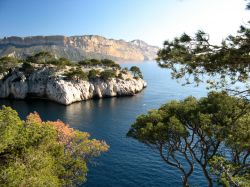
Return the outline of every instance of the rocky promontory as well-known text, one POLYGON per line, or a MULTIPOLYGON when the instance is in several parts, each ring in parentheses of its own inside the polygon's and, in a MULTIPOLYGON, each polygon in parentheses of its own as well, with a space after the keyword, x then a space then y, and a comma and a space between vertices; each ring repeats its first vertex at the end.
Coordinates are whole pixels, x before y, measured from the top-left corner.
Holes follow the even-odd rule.
POLYGON ((146 82, 140 77, 136 77, 126 69, 121 69, 113 67, 97 66, 92 67, 84 66, 60 66, 49 64, 32 64, 24 62, 26 63, 19 63, 14 67, 8 69, 7 71, 0 73, 0 98, 13 98, 17 99, 34 98, 41 98, 53 101, 66 105, 79 101, 87 100, 92 98, 96 98, 120 96, 132 96, 139 92, 146 87, 146 82))

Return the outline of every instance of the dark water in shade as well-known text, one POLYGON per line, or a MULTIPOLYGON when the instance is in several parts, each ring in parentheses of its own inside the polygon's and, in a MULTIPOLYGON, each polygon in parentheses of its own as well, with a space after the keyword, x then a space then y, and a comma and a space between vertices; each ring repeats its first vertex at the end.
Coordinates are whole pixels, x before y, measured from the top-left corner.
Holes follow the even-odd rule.
MULTIPOLYGON (((110 146, 110 150, 97 159, 95 166, 89 166, 88 181, 82 187, 149 187, 164 187, 169 186, 173 187, 181 186, 180 172, 168 166, 160 159, 158 154, 154 152, 149 148, 140 143, 130 138, 126 138, 126 134, 130 126, 135 120, 136 116, 146 112, 150 109, 157 108, 166 102, 173 99, 182 99, 190 95, 198 97, 205 96, 207 92, 204 86, 196 87, 191 86, 187 87, 183 87, 174 80, 171 80, 169 71, 165 69, 161 69, 153 62, 146 62, 144 63, 125 64, 129 67, 135 64, 140 67, 149 86, 142 92, 136 96, 130 97, 111 98, 87 101, 76 103, 66 107, 62 105, 47 101, 41 100, 29 100, 25 101, 17 100, 0 100, 0 105, 4 104, 12 107, 18 111, 23 119, 30 112, 36 111, 40 114, 43 120, 55 120, 59 119, 69 124, 73 127, 80 130, 89 132, 93 138, 105 140, 110 146)), ((207 186, 199 170, 198 172, 194 173, 191 179, 192 186, 207 186)))

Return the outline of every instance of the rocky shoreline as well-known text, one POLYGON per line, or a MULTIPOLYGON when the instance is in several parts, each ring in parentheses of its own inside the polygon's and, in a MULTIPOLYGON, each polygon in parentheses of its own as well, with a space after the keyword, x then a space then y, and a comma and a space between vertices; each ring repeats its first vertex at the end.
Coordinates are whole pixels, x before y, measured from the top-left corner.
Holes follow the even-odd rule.
POLYGON ((141 91, 148 85, 143 79, 131 77, 123 79, 116 77, 109 80, 104 80, 100 78, 93 80, 72 80, 66 79, 63 75, 59 73, 55 74, 54 68, 48 66, 46 67, 39 68, 35 70, 35 71, 28 75, 24 72, 19 70, 18 68, 12 71, 5 74, 0 74, 0 98, 12 98, 19 99, 34 98, 38 98, 47 99, 61 104, 68 105, 75 102, 82 101, 94 98, 112 97, 119 96, 132 96, 141 91))

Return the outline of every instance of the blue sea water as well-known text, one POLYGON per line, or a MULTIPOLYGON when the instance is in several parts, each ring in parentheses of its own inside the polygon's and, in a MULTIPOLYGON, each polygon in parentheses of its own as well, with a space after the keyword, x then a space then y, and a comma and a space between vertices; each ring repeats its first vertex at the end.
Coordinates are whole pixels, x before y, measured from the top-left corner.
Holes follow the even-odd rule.
MULTIPOLYGON (((197 97, 201 97, 206 95, 207 91, 204 86, 195 87, 190 85, 184 87, 171 78, 169 70, 159 68, 155 62, 149 61, 150 62, 131 63, 123 64, 124 68, 136 65, 140 67, 149 86, 140 93, 132 97, 109 98, 85 101, 73 104, 69 106, 65 106, 45 100, 0 100, 0 105, 5 105, 10 106, 17 110, 23 119, 30 112, 36 111, 40 114, 43 120, 55 120, 59 119, 69 124, 74 128, 91 133, 92 138, 104 140, 110 145, 110 150, 94 161, 94 164, 90 165, 86 183, 81 186, 86 187, 164 187, 168 186, 175 187, 182 186, 181 179, 181 175, 178 170, 172 168, 164 163, 156 152, 135 140, 126 137, 126 134, 138 115, 145 113, 151 109, 156 109, 168 101, 175 99, 182 99, 191 95, 197 97)), ((191 179, 192 186, 207 186, 200 170, 196 170, 191 179)))

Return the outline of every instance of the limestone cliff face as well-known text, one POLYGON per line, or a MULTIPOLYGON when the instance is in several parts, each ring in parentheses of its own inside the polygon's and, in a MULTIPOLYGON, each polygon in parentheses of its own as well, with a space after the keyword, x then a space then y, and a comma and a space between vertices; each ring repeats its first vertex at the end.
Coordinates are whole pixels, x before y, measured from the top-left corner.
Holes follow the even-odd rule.
POLYGON ((82 36, 72 36, 68 37, 64 36, 47 36, 21 37, 6 37, 0 40, 0 56, 12 56, 20 58, 42 51, 48 51, 54 53, 58 57, 64 57, 74 61, 82 60, 84 58, 109 58, 117 60, 135 60, 139 61, 146 60, 151 60, 155 58, 159 47, 149 45, 144 42, 139 40, 135 40, 128 42, 121 40, 108 39, 100 36, 94 35, 84 35, 82 36))
POLYGON ((107 82, 101 79, 94 80, 96 81, 70 80, 64 79, 63 76, 53 74, 53 68, 49 67, 44 67, 35 71, 28 76, 23 72, 17 69, 10 73, 4 75, 0 75, 0 98, 10 98, 23 99, 31 97, 40 98, 44 98, 66 105, 68 105, 74 102, 90 99, 95 97, 100 98, 104 97, 123 96, 130 96, 134 95, 139 92, 146 87, 146 82, 141 79, 135 79, 133 78, 124 80, 117 78, 113 78, 107 82))

